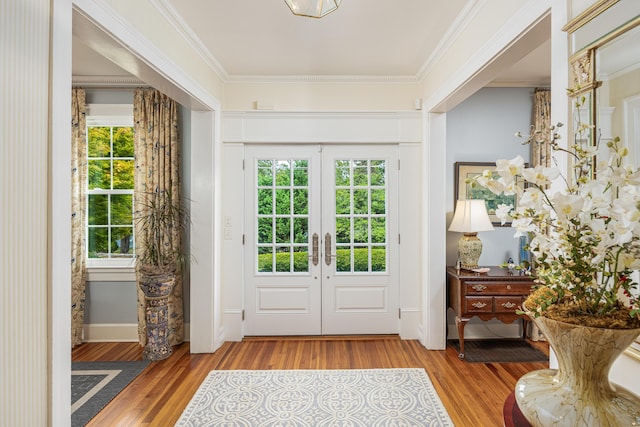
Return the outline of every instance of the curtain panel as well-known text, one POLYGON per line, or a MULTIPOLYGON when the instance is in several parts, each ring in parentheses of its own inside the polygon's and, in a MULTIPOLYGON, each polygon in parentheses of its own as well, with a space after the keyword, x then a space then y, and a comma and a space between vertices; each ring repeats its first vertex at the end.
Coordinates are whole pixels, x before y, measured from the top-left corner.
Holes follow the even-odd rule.
MULTIPOLYGON (((135 89, 133 110, 134 118, 134 155, 135 159, 134 182, 134 211, 144 215, 144 195, 167 190, 175 201, 181 200, 180 163, 180 145, 178 131, 178 122, 177 103, 156 89, 135 89)), ((182 343, 184 339, 183 296, 182 276, 179 274, 168 302, 168 311, 169 344, 174 345, 182 343)), ((146 304, 143 292, 138 286, 138 332, 140 344, 146 345, 147 340, 146 321, 146 304)), ((170 238, 175 246, 179 247, 182 243, 181 230, 176 230, 170 238)), ((136 240, 136 253, 139 254, 146 249, 136 240)), ((135 234, 142 235, 137 224, 135 234)))
POLYGON ((85 90, 75 87, 72 91, 72 120, 71 191, 72 214, 71 223, 71 268, 72 290, 71 308, 72 312, 72 347, 82 343, 86 292, 86 258, 85 254, 86 242, 86 198, 87 164, 86 117, 85 90))
POLYGON ((548 131, 551 126, 551 113, 550 90, 546 89, 536 89, 534 93, 534 129, 543 131, 539 136, 541 139, 539 143, 532 144, 532 165, 548 167, 551 165, 551 150, 549 138, 550 136, 548 131))
MULTIPOLYGON (((542 131, 536 141, 536 143, 531 144, 531 162, 533 167, 540 166, 547 167, 551 167, 551 149, 548 130, 551 128, 551 113, 550 90, 546 89, 535 89, 534 94, 534 119, 533 129, 542 131)), ((534 341, 546 341, 545 337, 539 329, 533 322, 529 322, 530 328, 529 336, 534 341)))

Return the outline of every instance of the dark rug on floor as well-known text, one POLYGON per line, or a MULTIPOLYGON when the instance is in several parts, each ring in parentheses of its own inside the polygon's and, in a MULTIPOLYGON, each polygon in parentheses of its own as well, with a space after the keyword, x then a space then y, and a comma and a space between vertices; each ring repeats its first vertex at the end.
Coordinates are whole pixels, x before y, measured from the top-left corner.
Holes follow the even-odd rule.
POLYGON ((72 362, 71 391, 71 400, 72 406, 71 427, 80 427, 85 425, 139 374, 149 365, 150 361, 131 361, 123 362, 72 362))
MULTIPOLYGON (((473 363, 498 363, 521 362, 546 362, 549 358, 543 352, 531 346, 526 340, 516 339, 480 339, 476 340, 465 340, 465 361, 473 363)), ((459 351, 459 340, 451 340, 450 342, 457 351, 459 351)))

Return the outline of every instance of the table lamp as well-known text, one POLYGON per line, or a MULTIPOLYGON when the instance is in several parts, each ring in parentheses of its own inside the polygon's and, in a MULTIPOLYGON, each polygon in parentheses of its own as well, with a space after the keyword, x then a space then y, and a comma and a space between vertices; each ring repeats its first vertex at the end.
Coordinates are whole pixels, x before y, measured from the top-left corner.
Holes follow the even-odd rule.
POLYGON ((478 267, 478 263, 482 250, 482 242, 477 236, 477 232, 482 231, 492 231, 494 228, 488 215, 484 199, 476 199, 474 200, 458 200, 453 219, 448 230, 456 232, 464 233, 458 243, 458 256, 461 263, 461 268, 468 269, 473 269, 478 267))

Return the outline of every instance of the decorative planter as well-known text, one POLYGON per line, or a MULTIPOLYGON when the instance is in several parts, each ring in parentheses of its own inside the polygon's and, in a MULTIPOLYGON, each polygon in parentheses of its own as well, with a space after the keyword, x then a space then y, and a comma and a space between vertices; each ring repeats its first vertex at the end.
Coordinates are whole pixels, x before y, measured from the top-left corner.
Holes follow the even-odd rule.
POLYGON ((168 338, 168 299, 171 293, 175 283, 175 275, 171 274, 160 274, 156 275, 148 274, 141 274, 139 281, 139 285, 145 296, 146 306, 146 329, 147 341, 143 353, 143 359, 153 361, 163 360, 172 354, 172 347, 169 343, 168 338))
POLYGON ((616 359, 636 338, 640 333, 640 329, 615 329, 595 328, 570 324, 543 317, 531 318, 546 336, 558 359, 558 369, 537 370, 524 375, 516 384, 515 394, 519 409, 534 427, 561 426, 583 427, 606 426, 631 426, 640 424, 640 398, 624 388, 611 384, 608 378, 610 368, 616 359))

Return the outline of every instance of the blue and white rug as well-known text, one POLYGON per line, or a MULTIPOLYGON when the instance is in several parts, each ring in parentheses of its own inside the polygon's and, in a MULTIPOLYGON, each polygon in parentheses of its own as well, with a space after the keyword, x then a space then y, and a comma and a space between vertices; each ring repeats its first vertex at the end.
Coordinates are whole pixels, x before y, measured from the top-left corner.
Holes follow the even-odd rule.
POLYGON ((121 361, 119 362, 73 362, 71 374, 71 427, 80 427, 85 425, 139 374, 149 365, 150 361, 121 361))
POLYGON ((382 426, 454 426, 424 369, 412 368, 397 369, 333 370, 249 370, 211 371, 199 388, 177 422, 175 426, 221 426, 282 427, 359 426, 363 427, 382 426))

